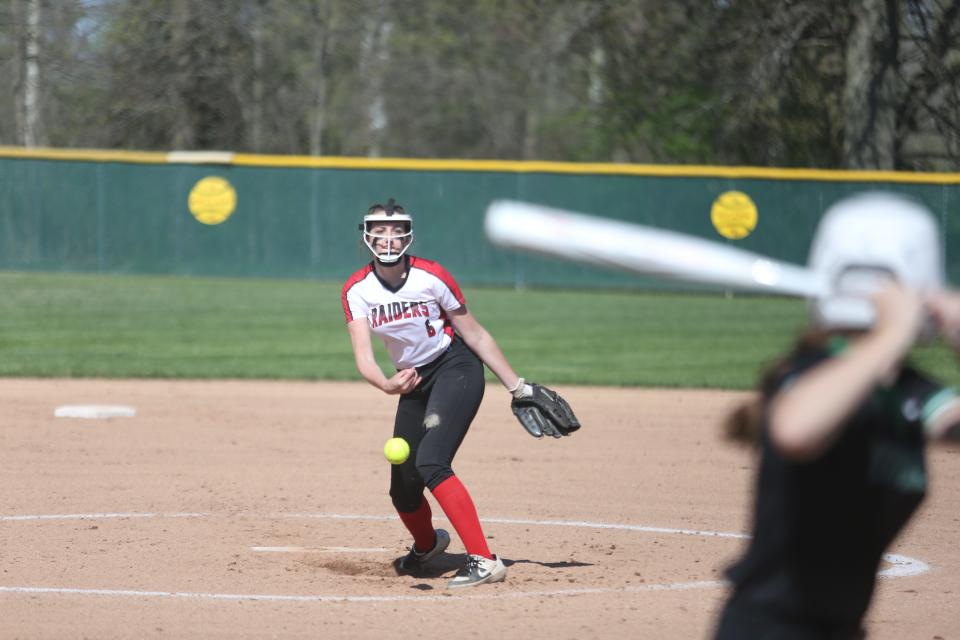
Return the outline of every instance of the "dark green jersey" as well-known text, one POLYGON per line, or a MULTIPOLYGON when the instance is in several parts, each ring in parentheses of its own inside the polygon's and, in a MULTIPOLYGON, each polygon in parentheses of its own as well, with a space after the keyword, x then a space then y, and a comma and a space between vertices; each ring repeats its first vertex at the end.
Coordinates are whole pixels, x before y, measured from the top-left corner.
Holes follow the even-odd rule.
MULTIPOLYGON (((763 433, 762 452, 757 487, 752 540, 745 556, 727 571, 736 588, 733 599, 743 605, 754 607, 794 620, 846 627, 859 625, 871 598, 883 553, 920 505, 926 491, 923 419, 950 395, 942 387, 914 369, 905 366, 891 388, 876 389, 849 420, 837 441, 817 460, 802 464, 785 459, 771 444, 766 427, 763 433)), ((796 376, 831 357, 824 351, 799 352, 764 392, 766 402, 796 376)))

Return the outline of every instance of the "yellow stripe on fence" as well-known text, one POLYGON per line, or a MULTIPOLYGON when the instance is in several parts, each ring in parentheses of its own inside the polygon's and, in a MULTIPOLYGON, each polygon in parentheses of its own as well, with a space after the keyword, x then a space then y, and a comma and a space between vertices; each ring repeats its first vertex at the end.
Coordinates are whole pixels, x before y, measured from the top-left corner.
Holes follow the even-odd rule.
POLYGON ((210 151, 196 152, 148 152, 113 150, 27 148, 0 146, 0 158, 157 164, 179 163, 188 164, 217 164, 235 166, 413 171, 531 173, 673 177, 807 181, 904 183, 911 184, 960 184, 960 173, 932 173, 888 171, 774 168, 745 166, 677 165, 656 165, 648 164, 448 159, 388 158, 333 156, 272 155, 210 151))

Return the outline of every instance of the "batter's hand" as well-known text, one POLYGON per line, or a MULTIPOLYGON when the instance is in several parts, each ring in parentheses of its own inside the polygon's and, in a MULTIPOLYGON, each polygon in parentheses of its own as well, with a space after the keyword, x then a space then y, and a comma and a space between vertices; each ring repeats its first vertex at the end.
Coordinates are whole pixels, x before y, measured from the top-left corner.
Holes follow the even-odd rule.
POLYGON ((388 379, 384 392, 391 395, 406 394, 414 390, 420 383, 422 378, 417 372, 415 368, 409 368, 398 371, 395 375, 388 379))
POLYGON ((876 313, 875 332, 887 334, 904 353, 912 346, 922 329, 924 320, 927 316, 927 309, 922 295, 916 291, 891 282, 878 291, 871 299, 876 313))
POLYGON ((926 302, 928 310, 935 321, 940 332, 944 339, 954 351, 960 353, 960 292, 953 290, 944 290, 928 294, 926 302))

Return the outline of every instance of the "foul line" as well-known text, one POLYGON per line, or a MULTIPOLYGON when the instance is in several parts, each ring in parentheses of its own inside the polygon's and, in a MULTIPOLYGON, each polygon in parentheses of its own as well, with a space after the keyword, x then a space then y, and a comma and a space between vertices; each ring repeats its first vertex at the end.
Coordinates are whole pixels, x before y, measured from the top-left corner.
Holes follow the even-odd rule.
MULTIPOLYGON (((605 588, 585 588, 542 591, 519 591, 466 595, 406 595, 382 596, 246 594, 54 587, 0 586, 0 593, 31 594, 87 595, 121 597, 143 597, 232 601, 240 600, 294 602, 403 602, 485 600, 508 598, 591 595, 617 593, 633 593, 672 590, 711 589, 729 586, 726 581, 694 581, 605 588)), ((210 512, 140 512, 108 512, 98 513, 17 515, 0 516, 0 522, 123 519, 229 517, 280 519, 312 519, 386 521, 396 520, 398 516, 382 515, 304 513, 276 513, 264 515, 241 512, 221 515, 210 512)), ((597 522, 498 518, 482 518, 483 522, 509 525, 554 526, 741 539, 751 537, 742 533, 597 522)), ((892 566, 877 573, 879 578, 890 578, 916 576, 930 571, 930 566, 923 561, 897 554, 884 554, 883 559, 892 566)), ((294 547, 250 547, 257 551, 290 550, 294 547)), ((345 549, 340 547, 324 547, 323 549, 345 549)))

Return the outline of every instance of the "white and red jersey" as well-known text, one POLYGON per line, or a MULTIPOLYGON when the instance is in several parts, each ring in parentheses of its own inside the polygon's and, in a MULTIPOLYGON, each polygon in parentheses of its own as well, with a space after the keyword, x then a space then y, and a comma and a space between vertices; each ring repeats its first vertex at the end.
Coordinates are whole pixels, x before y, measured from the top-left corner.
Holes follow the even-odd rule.
POLYGON ((392 288, 377 276, 372 262, 354 273, 346 282, 342 290, 342 302, 347 322, 366 317, 371 331, 382 339, 393 362, 397 369, 422 366, 432 361, 450 345, 454 334, 447 312, 465 306, 465 299, 453 277, 439 263, 409 255, 407 276, 398 288, 392 288))

